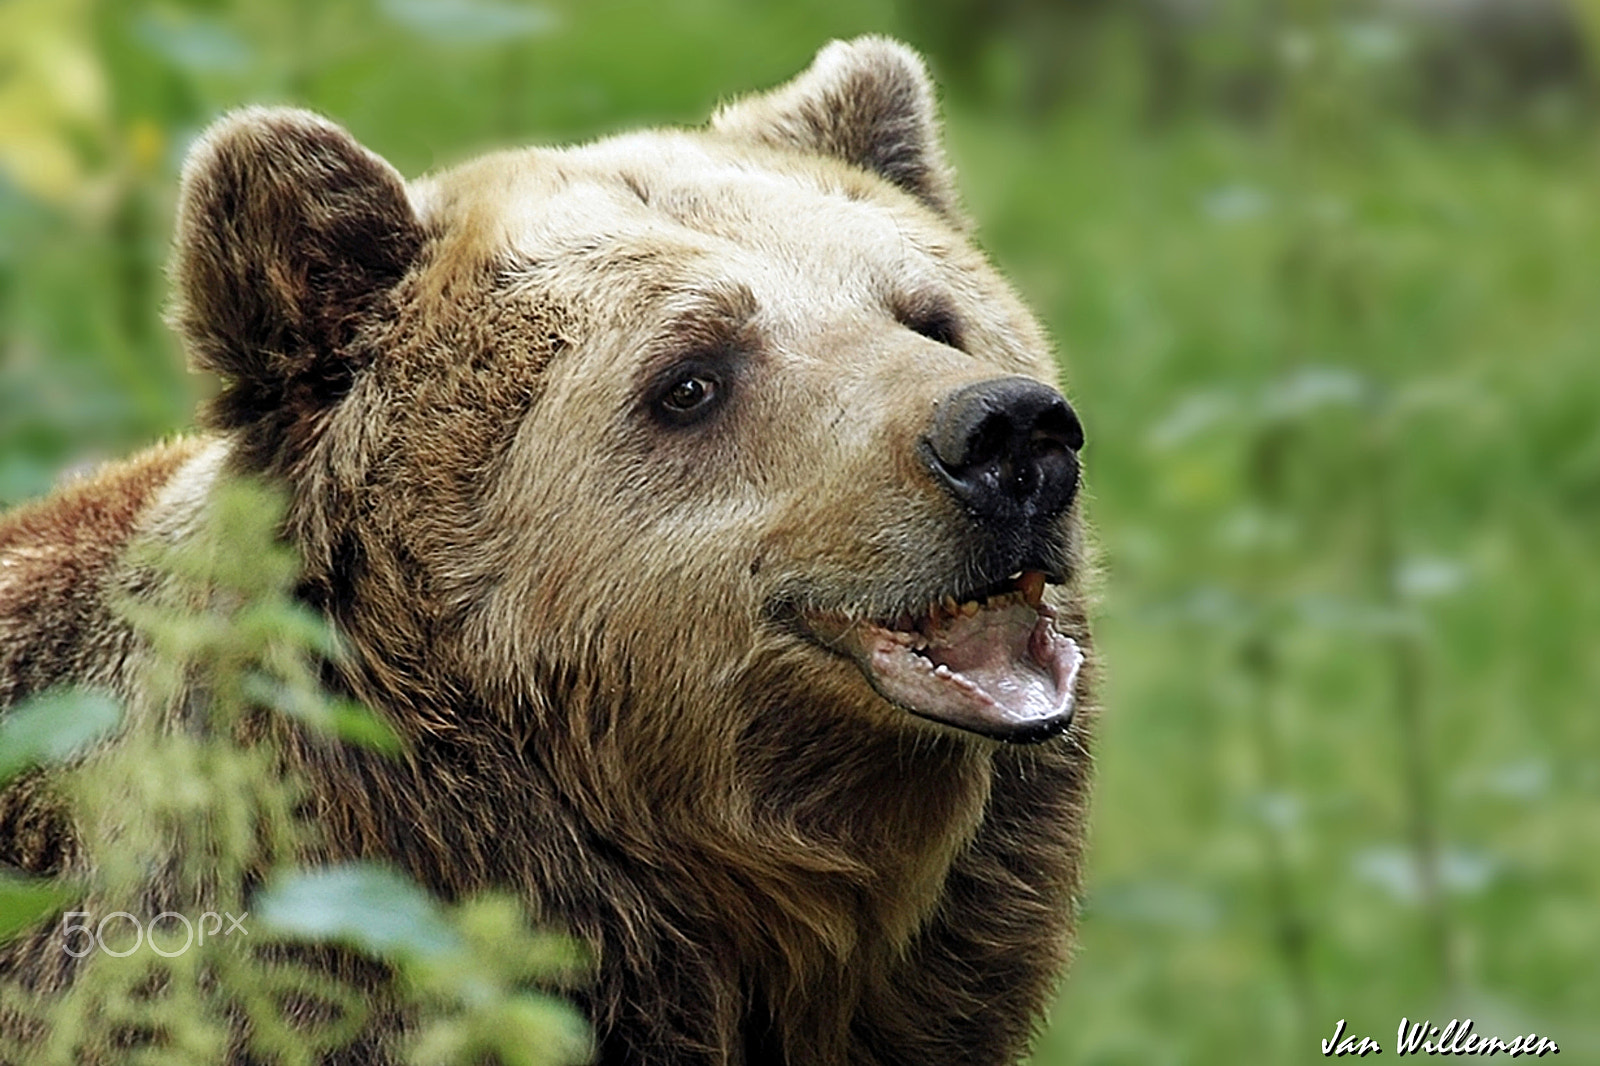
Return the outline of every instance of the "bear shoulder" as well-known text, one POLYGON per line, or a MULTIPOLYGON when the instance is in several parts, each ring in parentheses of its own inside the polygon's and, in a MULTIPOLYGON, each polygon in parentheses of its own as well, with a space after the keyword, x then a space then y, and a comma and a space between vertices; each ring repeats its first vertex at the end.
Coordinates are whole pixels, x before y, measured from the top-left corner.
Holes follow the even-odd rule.
POLYGON ((181 468, 205 446, 200 438, 183 438, 147 450, 132 458, 108 464, 46 498, 0 516, 0 707, 54 685, 90 681, 103 664, 96 661, 114 625, 106 591, 122 554, 156 499, 181 468))

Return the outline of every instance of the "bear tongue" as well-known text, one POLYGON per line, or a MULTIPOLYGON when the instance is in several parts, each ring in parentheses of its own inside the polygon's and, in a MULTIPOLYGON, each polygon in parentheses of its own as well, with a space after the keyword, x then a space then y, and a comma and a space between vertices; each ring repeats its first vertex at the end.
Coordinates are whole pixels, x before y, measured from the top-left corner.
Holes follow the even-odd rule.
POLYGON ((902 640, 887 630, 877 630, 868 657, 869 673, 881 694, 921 716, 1000 739, 1037 740, 1059 733, 1071 721, 1074 682, 1083 657, 1074 640, 1055 632, 1052 612, 1047 606, 1037 610, 1024 604, 1011 604, 949 619, 928 634, 929 645, 921 655, 907 648, 902 640))
POLYGON ((929 644, 924 653, 933 663, 944 665, 978 683, 986 677, 1007 684, 1028 652, 1032 634, 1040 617, 1033 609, 1019 605, 998 609, 981 610, 971 615, 958 615, 929 634, 929 644))

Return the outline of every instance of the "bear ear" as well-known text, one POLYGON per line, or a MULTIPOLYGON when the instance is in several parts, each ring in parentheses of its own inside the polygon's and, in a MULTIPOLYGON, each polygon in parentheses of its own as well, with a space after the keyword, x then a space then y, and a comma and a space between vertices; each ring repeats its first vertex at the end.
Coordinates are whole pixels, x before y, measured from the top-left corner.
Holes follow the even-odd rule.
POLYGON ((216 428, 246 430, 246 443, 263 461, 289 442, 286 437, 347 392, 363 358, 352 343, 381 300, 406 273, 422 249, 422 231, 399 174, 342 129, 313 114, 299 110, 253 108, 235 112, 218 121, 193 147, 185 164, 176 227, 174 259, 175 304, 170 318, 187 343, 193 366, 222 374, 224 387, 207 413, 216 428))
POLYGON ((907 46, 884 37, 871 36, 832 42, 820 50, 808 69, 783 87, 726 105, 712 118, 713 129, 766 144, 828 154, 873 172, 914 195, 952 221, 960 221, 954 184, 944 158, 933 87, 921 57, 907 46))

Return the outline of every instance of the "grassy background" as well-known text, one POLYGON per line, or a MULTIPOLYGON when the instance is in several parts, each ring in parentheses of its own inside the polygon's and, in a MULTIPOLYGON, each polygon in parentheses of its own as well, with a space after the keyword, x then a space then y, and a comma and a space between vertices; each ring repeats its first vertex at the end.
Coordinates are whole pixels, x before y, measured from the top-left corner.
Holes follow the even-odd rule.
POLYGON ((391 0, 157 3, 150 0, 6 0, 0 7, 0 504, 44 493, 64 470, 119 454, 184 426, 199 390, 158 318, 176 175, 188 140, 222 109, 246 102, 299 102, 331 114, 409 175, 506 143, 557 142, 652 122, 700 122, 719 99, 788 78, 826 38, 881 30, 923 46, 946 88, 947 133, 982 240, 1049 322, 1090 438, 1090 488, 1106 566, 1100 631, 1109 667, 1091 871, 1079 956, 1034 1062, 1155 1064, 1309 1061, 1338 1018, 1392 1046, 1398 1018, 1473 1016, 1481 1033, 1551 1035, 1576 1062, 1600 1053, 1600 550, 1600 310, 1593 260, 1600 243, 1600 157, 1578 23, 1567 28, 1580 66, 1545 86, 1352 2, 1226 3, 1184 28, 1130 13, 1144 5, 813 0, 789 4, 391 0), (1443 79, 1440 55, 1474 76, 1443 79))

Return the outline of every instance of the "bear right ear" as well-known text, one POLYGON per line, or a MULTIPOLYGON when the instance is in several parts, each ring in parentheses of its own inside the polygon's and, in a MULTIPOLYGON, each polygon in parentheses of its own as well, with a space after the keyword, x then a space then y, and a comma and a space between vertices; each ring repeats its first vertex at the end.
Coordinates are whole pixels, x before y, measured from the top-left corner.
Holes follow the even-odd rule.
POLYGON ((250 108, 225 116, 198 141, 185 163, 177 220, 173 271, 176 293, 171 320, 185 339, 193 367, 220 373, 225 385, 208 410, 208 421, 217 428, 243 431, 245 455, 259 469, 279 464, 295 451, 292 436, 348 391, 362 357, 351 345, 360 327, 418 257, 424 237, 399 173, 340 128, 311 113, 299 110, 250 108))
POLYGON ((818 52, 811 66, 787 85, 725 105, 712 117, 713 130, 770 145, 832 156, 871 172, 907 191, 958 226, 964 225, 954 184, 943 151, 934 90, 921 57, 909 47, 885 37, 867 36, 850 41, 833 41, 818 52))

